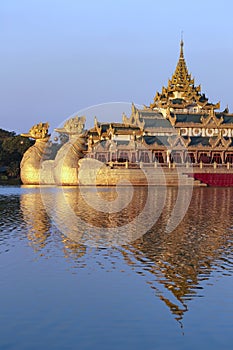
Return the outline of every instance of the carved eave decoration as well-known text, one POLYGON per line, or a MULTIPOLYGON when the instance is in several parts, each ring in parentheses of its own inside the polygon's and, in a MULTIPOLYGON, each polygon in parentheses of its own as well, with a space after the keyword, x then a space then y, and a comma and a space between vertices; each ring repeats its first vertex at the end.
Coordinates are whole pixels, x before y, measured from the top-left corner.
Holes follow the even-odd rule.
POLYGON ((179 135, 169 136, 167 140, 168 140, 169 143, 172 148, 178 146, 179 144, 183 147, 188 147, 189 143, 190 145, 191 139, 189 136, 187 139, 184 139, 181 135, 177 134, 179 135))
POLYGON ((130 123, 130 116, 129 119, 123 111, 122 118, 122 120, 123 124, 127 124, 130 123))
POLYGON ((220 100, 219 102, 213 105, 213 108, 216 109, 220 109, 220 100))
POLYGON ((137 115, 138 112, 134 113, 136 114, 130 114, 132 115, 128 118, 124 112, 122 115, 122 120, 123 124, 127 127, 134 126, 136 125, 137 127, 136 123, 137 115))
POLYGON ((88 152, 92 152, 92 149, 94 144, 93 135, 90 135, 88 139, 87 146, 88 144, 88 149, 87 150, 88 152))
POLYGON ((165 118, 169 120, 170 116, 170 109, 167 107, 166 111, 165 118))
POLYGON ((105 151, 105 149, 101 143, 101 141, 97 143, 96 143, 93 148, 94 152, 101 152, 105 151))
POLYGON ((220 102, 219 102, 215 104, 212 104, 208 103, 202 108, 205 108, 207 110, 211 110, 211 111, 216 109, 220 109, 220 102))
POLYGON ((138 110, 136 108, 136 112, 134 118, 135 121, 134 124, 139 127, 142 132, 144 130, 145 122, 143 119, 141 122, 140 117, 140 115, 138 110))
POLYGON ((189 147, 188 146, 191 142, 191 138, 189 137, 186 139, 182 138, 182 142, 184 143, 185 147, 189 147))
POLYGON ((160 100, 161 99, 157 100, 150 104, 150 109, 153 109, 151 110, 156 109, 161 107, 161 103, 160 100))
POLYGON ((178 104, 171 103, 170 100, 168 104, 167 103, 167 108, 170 108, 175 110, 176 109, 183 109, 188 108, 186 107, 190 104, 186 102, 181 104, 176 103, 178 104))
POLYGON ((94 124, 96 132, 97 131, 99 137, 100 139, 102 132, 102 128, 100 124, 99 126, 99 124, 96 117, 94 119, 94 124))
POLYGON ((203 145, 200 141, 194 148, 193 146, 194 149, 198 148, 199 150, 203 150, 201 149, 205 150, 205 151, 210 149, 210 146, 203 145))
POLYGON ((136 119, 138 112, 137 108, 135 107, 134 103, 132 103, 131 110, 131 114, 129 118, 127 117, 125 113, 123 113, 122 118, 123 123, 126 124, 137 125, 136 123, 136 119))
POLYGON ((211 125, 219 127, 222 123, 223 123, 224 119, 221 115, 221 118, 217 118, 215 114, 213 109, 211 109, 211 112, 207 117, 201 116, 200 120, 202 123, 204 127, 210 126, 211 125))
POLYGON ((166 96, 168 91, 168 89, 167 88, 163 86, 162 89, 162 96, 166 96))
POLYGON ((148 111, 150 111, 151 110, 150 106, 148 106, 144 104, 143 105, 143 110, 148 111))
POLYGON ((200 98, 197 102, 197 105, 201 107, 202 108, 203 108, 207 105, 208 101, 209 100, 204 101, 200 101, 200 98))
POLYGON ((112 124, 110 124, 110 126, 107 131, 107 136, 111 139, 115 132, 115 130, 112 126, 112 124))
POLYGON ((217 136, 219 137, 213 137, 209 139, 209 144, 210 144, 212 148, 220 147, 224 147, 222 148, 226 149, 231 145, 232 141, 232 139, 231 138, 227 139, 226 139, 223 137, 221 131, 219 135, 217 136))
POLYGON ((167 108, 166 113, 166 119, 168 119, 173 127, 175 126, 176 122, 177 119, 175 115, 171 115, 170 110, 171 109, 167 108))

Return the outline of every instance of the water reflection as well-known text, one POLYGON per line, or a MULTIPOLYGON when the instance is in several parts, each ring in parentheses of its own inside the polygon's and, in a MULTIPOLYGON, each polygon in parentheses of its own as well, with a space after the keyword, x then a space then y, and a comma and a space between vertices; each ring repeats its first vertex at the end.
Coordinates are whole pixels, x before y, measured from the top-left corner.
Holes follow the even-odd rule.
MULTIPOLYGON (((212 284, 212 275, 216 273, 220 275, 232 275, 233 271, 233 233, 232 229, 233 197, 233 188, 199 188, 194 190, 191 203, 181 224, 171 233, 166 233, 166 227, 177 197, 177 190, 173 188, 167 189, 166 202, 158 221, 146 234, 131 243, 116 247, 110 247, 104 250, 97 248, 89 249, 85 242, 86 237, 81 228, 76 226, 77 222, 66 221, 66 210, 63 206, 64 195, 73 213, 81 216, 84 221, 102 229, 109 227, 123 227, 124 223, 135 218, 145 205, 147 193, 143 188, 136 189, 136 196, 132 202, 121 211, 121 215, 114 213, 100 213, 90 208, 77 190, 69 188, 62 191, 58 189, 48 188, 43 195, 43 200, 39 191, 28 191, 20 195, 20 211, 19 207, 19 197, 7 198, 1 197, 0 205, 3 215, 1 219, 3 224, 1 228, 3 233, 14 229, 20 223, 27 233, 27 238, 35 251, 41 251, 45 254, 49 254, 48 247, 51 243, 55 231, 58 235, 50 215, 55 214, 60 216, 55 220, 62 228, 67 230, 66 235, 60 234, 60 241, 56 248, 61 250, 64 258, 72 261, 72 265, 77 268, 84 268, 88 262, 88 254, 94 255, 96 262, 101 255, 106 255, 114 268, 119 260, 123 259, 130 268, 142 277, 180 323, 186 311, 188 311, 189 301, 196 297, 202 297, 202 290, 207 283, 212 284), (54 214, 51 209, 48 215, 43 202, 46 199, 46 207, 57 205, 54 214)), ((102 190, 100 195, 107 200, 114 200, 116 194, 115 189, 102 190)), ((151 204, 151 209, 156 208, 156 201, 160 194, 159 189, 154 188, 154 200, 151 204)), ((125 235, 132 237, 132 232, 125 231, 125 235)), ((93 196, 90 190, 87 195, 93 196)))
POLYGON ((42 189, 42 198, 50 217, 52 217, 56 226, 67 236, 76 242, 86 244, 93 246, 105 246, 119 245, 133 241, 144 234, 158 219, 163 209, 166 193, 166 189, 153 187, 152 191, 148 191, 147 188, 140 187, 136 188, 132 191, 132 187, 110 188, 98 188, 98 192, 91 187, 85 187, 85 189, 71 188, 67 188, 63 187, 49 193, 46 189, 42 189))
POLYGON ((172 209, 172 202, 175 196, 175 190, 171 189, 168 193, 168 204, 164 209, 159 222, 144 236, 122 252, 126 261, 137 270, 139 261, 141 270, 146 274, 148 283, 155 289, 157 294, 175 316, 177 320, 181 320, 184 313, 188 310, 187 301, 196 296, 200 297, 203 286, 202 282, 209 279, 213 270, 224 274, 232 274, 233 270, 232 218, 233 205, 232 200, 232 189, 209 188, 207 189, 198 189, 194 191, 191 204, 182 222, 174 231, 169 234, 165 233, 166 224, 172 209))
POLYGON ((10 249, 12 236, 18 235, 19 226, 20 221, 21 223, 22 218, 20 214, 19 196, 12 193, 10 197, 7 194, 3 193, 3 195, 0 195, 0 253, 8 251, 10 249))
POLYGON ((20 202, 21 211, 23 216, 23 220, 26 224, 27 237, 31 245, 35 251, 39 251, 45 247, 49 239, 50 235, 50 220, 44 207, 39 189, 37 191, 29 192, 21 195, 20 202))
MULTIPOLYGON (((30 246, 34 249, 35 252, 40 252, 41 255, 52 253, 50 249, 44 250, 47 246, 51 245, 52 240, 55 237, 51 237, 51 232, 55 233, 51 219, 49 216, 42 199, 40 188, 39 187, 35 190, 26 192, 20 195, 20 205, 22 216, 22 220, 24 223, 28 241, 30 242, 30 246)), ((62 244, 62 248, 63 254, 65 258, 71 258, 74 260, 79 258, 84 255, 86 250, 85 246, 75 242, 71 240, 67 237, 61 234, 60 235, 62 244)), ((47 193, 43 195, 43 199, 52 206, 55 200, 59 200, 59 195, 54 191, 50 188, 47 193)), ((33 187, 28 186, 23 187, 29 189, 33 187)))

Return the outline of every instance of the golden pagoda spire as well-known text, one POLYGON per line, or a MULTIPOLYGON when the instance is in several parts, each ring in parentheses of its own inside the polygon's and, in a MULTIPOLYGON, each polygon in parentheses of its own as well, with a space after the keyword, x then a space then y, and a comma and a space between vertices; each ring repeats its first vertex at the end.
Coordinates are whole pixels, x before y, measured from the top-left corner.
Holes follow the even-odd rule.
POLYGON ((181 35, 180 48, 180 52, 178 61, 176 67, 175 71, 172 76, 172 77, 168 82, 168 86, 163 88, 161 94, 156 94, 154 101, 150 106, 152 108, 159 107, 166 108, 170 105, 170 101, 175 100, 179 100, 180 108, 182 104, 191 101, 199 100, 200 96, 199 93, 200 87, 194 87, 194 80, 191 75, 188 71, 186 63, 184 56, 184 50, 183 52, 184 43, 183 38, 181 35))
POLYGON ((154 102, 149 105, 151 109, 159 108, 166 109, 171 107, 174 109, 187 109, 189 105, 192 109, 194 104, 198 106, 198 108, 203 108, 208 109, 212 108, 217 109, 219 108, 218 104, 214 104, 208 103, 208 98, 205 97, 205 94, 201 94, 201 86, 194 86, 194 80, 190 74, 189 74, 184 56, 184 51, 183 49, 184 45, 183 36, 181 33, 180 50, 179 58, 178 60, 175 71, 172 76, 172 78, 168 80, 168 84, 167 87, 163 87, 161 93, 157 92, 154 98, 154 102))
POLYGON ((184 59, 183 49, 184 43, 182 38, 181 37, 180 48, 180 59, 184 59))
POLYGON ((174 73, 171 80, 169 81, 168 90, 170 87, 170 89, 178 91, 185 91, 190 84, 193 86, 194 82, 191 78, 191 76, 188 72, 188 71, 184 57, 183 47, 184 45, 183 39, 181 39, 180 46, 180 53, 178 62, 174 73))

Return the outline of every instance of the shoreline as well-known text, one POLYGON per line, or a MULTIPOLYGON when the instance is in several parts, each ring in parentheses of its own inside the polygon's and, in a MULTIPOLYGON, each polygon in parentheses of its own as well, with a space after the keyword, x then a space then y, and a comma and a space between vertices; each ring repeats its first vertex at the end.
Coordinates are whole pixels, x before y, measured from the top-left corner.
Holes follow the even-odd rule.
POLYGON ((1 180, 0 178, 0 186, 11 186, 22 185, 21 179, 19 178, 11 178, 13 179, 1 180))

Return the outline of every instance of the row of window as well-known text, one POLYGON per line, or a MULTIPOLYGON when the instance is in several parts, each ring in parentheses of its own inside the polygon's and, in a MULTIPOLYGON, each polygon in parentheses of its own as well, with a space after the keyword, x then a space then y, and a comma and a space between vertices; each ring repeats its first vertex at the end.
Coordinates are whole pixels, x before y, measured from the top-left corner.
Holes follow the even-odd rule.
MULTIPOLYGON (((118 157, 112 154, 112 159, 107 158, 111 155, 101 154, 97 154, 97 160, 105 163, 108 161, 113 161, 124 162, 128 161, 134 163, 137 161, 135 152, 131 156, 126 152, 121 152, 118 157)), ((169 158, 170 162, 180 163, 184 163, 188 162, 191 163, 196 163, 195 154, 190 152, 183 156, 183 154, 179 152, 172 152, 169 158)), ((165 160, 162 152, 156 152, 151 155, 147 152, 142 152, 138 160, 138 162, 148 163, 158 161, 156 162, 163 163, 167 162, 167 158, 165 160)), ((222 164, 222 158, 220 153, 215 153, 210 156, 206 153, 201 153, 198 157, 197 162, 202 162, 207 164, 216 162, 218 164, 222 164)), ((229 163, 233 164, 233 154, 228 154, 225 158, 224 163, 230 162, 229 163)))
MULTIPOLYGON (((120 152, 119 156, 117 157, 113 153, 112 158, 113 159, 105 159, 108 157, 104 154, 99 154, 96 159, 102 162, 113 161, 124 162, 128 161, 134 163, 136 163, 137 162, 136 155, 135 153, 132 153, 131 158, 127 152, 120 152)), ((140 156, 139 162, 150 163, 150 158, 148 152, 142 152, 140 156)), ((155 158, 155 156, 153 160, 154 162, 155 158)))
MULTIPOLYGON (((199 163, 201 162, 207 164, 214 163, 214 162, 218 164, 227 163, 233 163, 233 154, 227 154, 223 162, 222 157, 220 153, 214 153, 210 156, 206 153, 204 153, 204 152, 199 154, 197 161, 199 163)), ((184 160, 185 162, 196 163, 195 157, 194 153, 188 153, 184 160)), ((173 157, 174 162, 178 163, 182 163, 182 159, 180 154, 178 153, 174 153, 176 154, 172 154, 172 159, 173 157)))

